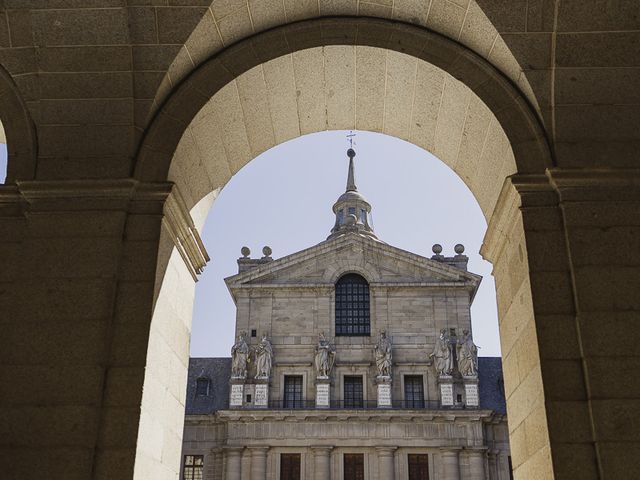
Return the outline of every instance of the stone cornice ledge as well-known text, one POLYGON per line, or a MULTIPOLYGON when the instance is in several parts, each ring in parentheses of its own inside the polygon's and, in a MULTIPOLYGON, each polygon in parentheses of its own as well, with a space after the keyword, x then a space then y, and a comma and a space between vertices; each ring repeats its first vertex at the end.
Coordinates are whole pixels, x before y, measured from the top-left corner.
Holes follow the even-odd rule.
POLYGON ((173 185, 172 191, 164 205, 164 213, 163 224, 171 236, 172 240, 194 280, 197 281, 197 277, 203 270, 210 258, 179 191, 176 185, 173 185))
POLYGON ((572 169, 554 168, 547 170, 546 174, 552 186, 558 191, 561 201, 571 201, 575 202, 586 201, 640 201, 640 169, 572 169))
POLYGON ((131 213, 162 214, 164 225, 193 278, 197 281, 197 277, 210 259, 193 221, 176 185, 169 182, 143 183, 133 179, 111 179, 107 180, 77 180, 19 181, 16 186, 0 186, 0 205, 11 206, 15 211, 43 212, 66 211, 123 210, 131 213))

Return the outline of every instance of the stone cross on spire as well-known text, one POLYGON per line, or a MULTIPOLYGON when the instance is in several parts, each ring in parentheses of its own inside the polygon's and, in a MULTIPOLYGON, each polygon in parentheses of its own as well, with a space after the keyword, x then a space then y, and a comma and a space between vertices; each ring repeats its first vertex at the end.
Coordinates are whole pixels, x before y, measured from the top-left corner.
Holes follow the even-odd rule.
POLYGON ((371 237, 376 238, 370 223, 371 206, 363 196, 358 191, 355 183, 354 160, 356 153, 353 147, 352 133, 349 137, 351 147, 346 151, 349 158, 349 165, 346 189, 345 193, 341 195, 333 206, 333 210, 336 216, 336 220, 330 234, 329 239, 351 232, 371 237))

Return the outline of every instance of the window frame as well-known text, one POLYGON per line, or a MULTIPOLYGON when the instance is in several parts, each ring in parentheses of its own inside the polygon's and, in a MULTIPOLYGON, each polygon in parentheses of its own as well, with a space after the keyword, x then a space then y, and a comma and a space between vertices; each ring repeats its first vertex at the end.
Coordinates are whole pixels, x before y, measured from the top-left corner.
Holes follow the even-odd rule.
POLYGON ((290 453, 284 452, 280 454, 280 465, 279 480, 300 480, 302 477, 302 455, 299 453, 290 453), (290 473, 291 469, 290 467, 286 473, 284 467, 285 463, 284 458, 295 459, 297 462, 297 478, 295 473, 290 473))
POLYGON ((304 391, 305 387, 304 376, 299 374, 285 374, 283 380, 283 393, 282 400, 283 408, 304 408, 304 391), (290 380, 295 380, 296 385, 291 385, 293 391, 288 391, 288 384, 290 380), (290 392, 295 396, 292 399, 287 396, 290 392))
POLYGON ((351 480, 365 480, 365 453, 349 453, 345 452, 343 455, 343 478, 351 480), (347 472, 348 467, 350 469, 361 469, 361 475, 354 476, 354 472, 351 471, 347 472), (353 467, 347 466, 353 462, 353 467), (354 460, 358 460, 354 462, 354 460), (347 475, 349 472, 349 476, 347 475))
POLYGON ((334 291, 334 320, 335 336, 354 337, 367 337, 371 336, 371 296, 370 285, 366 278, 358 273, 352 272, 344 274, 336 281, 334 291))
POLYGON ((183 457, 183 466, 181 478, 183 480, 204 480, 204 455, 189 454, 185 454, 183 457), (188 458, 192 458, 191 463, 188 463, 188 458), (196 464, 196 460, 200 460, 200 464, 196 464), (190 472, 190 476, 186 476, 188 472, 190 472), (195 476, 197 472, 199 472, 199 476, 195 476))
POLYGON ((414 408, 418 409, 425 408, 425 394, 424 375, 418 374, 403 374, 403 382, 404 406, 408 408, 414 408), (419 384, 419 389, 414 388, 419 384), (412 398, 408 398, 410 392, 412 398), (411 392, 408 391, 410 386, 411 392))
POLYGON ((342 378, 342 386, 343 394, 342 403, 344 408, 355 409, 364 408, 365 400, 364 383, 364 379, 363 375, 344 375, 342 378), (359 392, 355 392, 353 388, 349 393, 348 390, 347 385, 354 386, 359 385, 359 392), (355 379, 359 379, 359 381, 354 381, 355 379), (350 399, 346 398, 350 395, 350 399))
POLYGON ((211 380, 210 378, 205 376, 201 376, 196 379, 196 383, 195 394, 196 397, 206 397, 210 395, 211 391, 211 380), (204 380, 206 383, 206 393, 204 393, 204 394, 200 392, 200 385, 201 385, 204 380))
POLYGON ((430 480, 430 461, 429 454, 425 453, 407 453, 407 470, 408 480, 425 480, 423 473, 426 473, 426 480, 430 480), (418 476, 412 475, 414 473, 416 468, 418 471, 418 476), (412 462, 412 459, 419 460, 416 462, 412 462), (412 466, 414 467, 412 470, 412 466))

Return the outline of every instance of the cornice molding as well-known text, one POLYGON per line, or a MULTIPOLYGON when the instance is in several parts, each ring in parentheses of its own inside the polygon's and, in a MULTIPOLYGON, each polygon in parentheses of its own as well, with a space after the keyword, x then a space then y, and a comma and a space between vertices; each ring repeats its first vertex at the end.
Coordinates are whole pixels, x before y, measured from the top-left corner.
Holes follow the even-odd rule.
POLYGON ((173 185, 171 192, 164 204, 164 211, 163 224, 171 236, 173 242, 194 280, 197 281, 197 276, 202 273, 204 268, 210 259, 205 247, 190 215, 185 203, 180 194, 177 186, 173 185))
POLYGON ((162 222, 195 282, 210 259, 185 203, 176 185, 169 182, 145 183, 132 179, 110 179, 106 180, 80 180, 40 181, 36 180, 18 181, 15 186, 0 186, 0 206, 7 206, 14 210, 16 214, 63 211, 118 210, 135 213, 163 215, 162 222))

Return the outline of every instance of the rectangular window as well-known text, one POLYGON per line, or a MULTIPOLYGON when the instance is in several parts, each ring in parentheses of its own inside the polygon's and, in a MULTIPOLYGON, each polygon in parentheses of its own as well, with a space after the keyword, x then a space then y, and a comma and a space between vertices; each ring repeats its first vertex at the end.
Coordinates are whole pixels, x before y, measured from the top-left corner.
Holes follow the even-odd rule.
POLYGON ((408 408, 424 408, 424 396, 423 375, 404 375, 404 392, 405 406, 408 408))
POLYGON ((429 480, 428 458, 428 454, 408 454, 408 462, 409 480, 429 480))
POLYGON ((303 376, 295 376, 289 375, 284 377, 284 400, 283 404, 284 408, 303 408, 303 376))
POLYGON ((344 454, 344 473, 343 478, 346 480, 364 480, 364 454, 344 454))
POLYGON ((363 399, 363 383, 362 376, 344 376, 344 408, 363 408, 364 404, 363 399))
POLYGON ((300 480, 301 476, 300 472, 301 458, 301 454, 281 454, 280 471, 280 480, 300 480))
POLYGON ((204 455, 185 455, 184 458, 183 476, 183 480, 203 480, 204 455))

